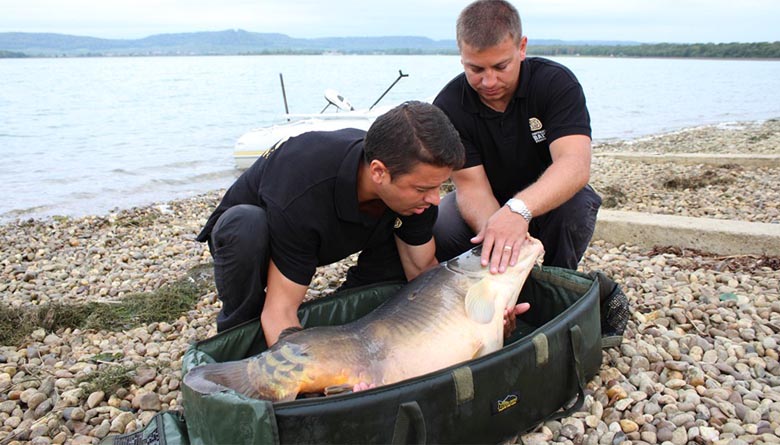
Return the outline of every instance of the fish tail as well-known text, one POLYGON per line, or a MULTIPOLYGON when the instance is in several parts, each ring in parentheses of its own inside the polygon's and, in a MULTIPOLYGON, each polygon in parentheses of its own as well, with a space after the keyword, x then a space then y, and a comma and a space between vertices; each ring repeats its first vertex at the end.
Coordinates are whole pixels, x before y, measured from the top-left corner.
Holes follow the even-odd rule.
POLYGON ((198 366, 188 371, 184 377, 183 382, 186 386, 198 393, 206 395, 226 390, 226 387, 209 378, 209 369, 215 365, 210 364, 198 366))

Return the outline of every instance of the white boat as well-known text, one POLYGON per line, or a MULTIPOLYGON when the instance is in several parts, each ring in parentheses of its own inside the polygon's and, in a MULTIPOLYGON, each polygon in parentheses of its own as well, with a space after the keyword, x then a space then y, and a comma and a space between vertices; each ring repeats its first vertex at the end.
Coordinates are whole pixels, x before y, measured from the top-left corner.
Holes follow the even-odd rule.
POLYGON ((335 113, 323 115, 313 115, 309 117, 304 117, 289 122, 251 130, 240 137, 234 147, 234 156, 236 167, 240 169, 245 169, 252 165, 256 159, 288 139, 308 131, 329 131, 347 128, 355 128, 367 130, 376 117, 381 113, 356 111, 344 113, 335 113))
MULTIPOLYGON (((290 138, 309 131, 331 131, 346 128, 354 128, 367 130, 376 118, 383 113, 389 110, 389 107, 374 108, 376 105, 393 86, 402 78, 409 76, 399 71, 399 76, 370 108, 356 111, 349 101, 332 89, 325 90, 325 97, 328 103, 319 114, 285 114, 286 122, 270 126, 253 129, 241 136, 235 144, 233 153, 236 167, 240 169, 245 169, 252 165, 256 159, 290 138), (331 106, 335 106, 338 112, 332 113, 324 113, 331 106)), ((284 85, 282 79, 282 89, 284 94, 284 85)))

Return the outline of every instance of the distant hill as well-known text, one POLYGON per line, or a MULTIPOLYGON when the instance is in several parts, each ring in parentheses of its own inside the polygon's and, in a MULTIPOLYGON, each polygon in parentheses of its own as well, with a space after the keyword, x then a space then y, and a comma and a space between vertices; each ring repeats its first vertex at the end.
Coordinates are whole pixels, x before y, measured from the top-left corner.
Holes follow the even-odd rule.
MULTIPOLYGON (((361 37, 341 37, 302 39, 276 33, 259 33, 242 30, 226 30, 224 31, 165 34, 154 35, 140 39, 111 39, 48 33, 0 33, 0 51, 25 54, 31 56, 138 55, 181 55, 236 54, 267 54, 284 53, 317 54, 334 52, 339 53, 381 53, 424 54, 457 53, 456 40, 434 40, 426 37, 408 36, 361 37)), ((533 40, 534 45, 585 45, 592 44, 631 45, 637 42, 578 42, 555 40, 533 40)))
MULTIPOLYGON (((276 33, 259 33, 242 30, 225 30, 225 31, 161 34, 138 39, 111 39, 48 33, 0 33, 0 58, 17 57, 131 56, 166 55, 226 55, 249 54, 323 54, 332 53, 355 54, 457 54, 456 40, 435 40, 419 36, 341 37, 302 39, 276 33)), ((737 43, 651 44, 627 41, 574 41, 530 39, 528 53, 532 55, 572 55, 618 57, 690 57, 713 58, 780 58, 780 42, 737 43)))
POLYGON ((47 33, 0 33, 0 50, 36 56, 124 55, 163 55, 254 54, 281 53, 320 53, 333 52, 356 53, 407 51, 411 50, 422 53, 436 53, 446 51, 456 51, 455 40, 434 40, 423 37, 406 37, 402 36, 301 39, 275 33, 258 33, 241 30, 227 30, 225 31, 166 34, 154 35, 140 39, 110 39, 47 33))

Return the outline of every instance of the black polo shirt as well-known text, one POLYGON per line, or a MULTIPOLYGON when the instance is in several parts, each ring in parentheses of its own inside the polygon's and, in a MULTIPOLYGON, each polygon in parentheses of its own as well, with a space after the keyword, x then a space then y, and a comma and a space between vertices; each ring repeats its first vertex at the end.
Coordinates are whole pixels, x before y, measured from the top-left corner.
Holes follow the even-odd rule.
POLYGON ((317 267, 338 261, 356 252, 388 242, 394 242, 394 234, 409 245, 420 245, 430 241, 438 207, 432 206, 420 215, 400 216, 388 208, 381 217, 375 218, 359 211, 357 195, 357 172, 363 158, 365 131, 354 129, 346 129, 330 132, 309 132, 290 139, 246 170, 229 189, 197 238, 201 242, 207 240, 216 221, 225 210, 237 204, 253 204, 265 208, 269 227, 272 259, 284 276, 299 284, 308 285, 317 267))
POLYGON ((503 113, 494 111, 481 102, 477 93, 468 83, 464 72, 456 77, 446 85, 433 102, 446 113, 459 132, 466 150, 466 161, 463 168, 483 165, 495 196, 499 203, 504 203, 516 193, 537 180, 547 167, 552 164, 549 145, 552 141, 563 136, 578 134, 591 136, 590 120, 582 87, 572 72, 558 63, 542 58, 528 57, 521 64, 519 84, 514 96, 503 113))

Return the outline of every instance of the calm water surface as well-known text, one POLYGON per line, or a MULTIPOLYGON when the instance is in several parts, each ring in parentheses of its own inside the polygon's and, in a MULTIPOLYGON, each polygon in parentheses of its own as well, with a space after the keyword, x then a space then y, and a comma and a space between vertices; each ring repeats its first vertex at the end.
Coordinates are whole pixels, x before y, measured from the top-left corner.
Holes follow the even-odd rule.
MULTIPOLYGON (((22 218, 68 215, 101 214, 111 210, 194 195, 230 185, 238 173, 233 167, 232 147, 236 139, 249 129, 278 122, 285 110, 278 75, 283 74, 291 113, 318 113, 324 106, 323 90, 334 87, 359 108, 369 107, 397 77, 399 69, 408 74, 380 103, 387 106, 409 99, 430 99, 461 69, 458 56, 223 56, 200 57, 0 59, 0 223, 22 218)), ((698 125, 780 117, 780 62, 762 61, 579 58, 556 58, 574 71, 585 88, 595 140, 636 137, 698 125)))

